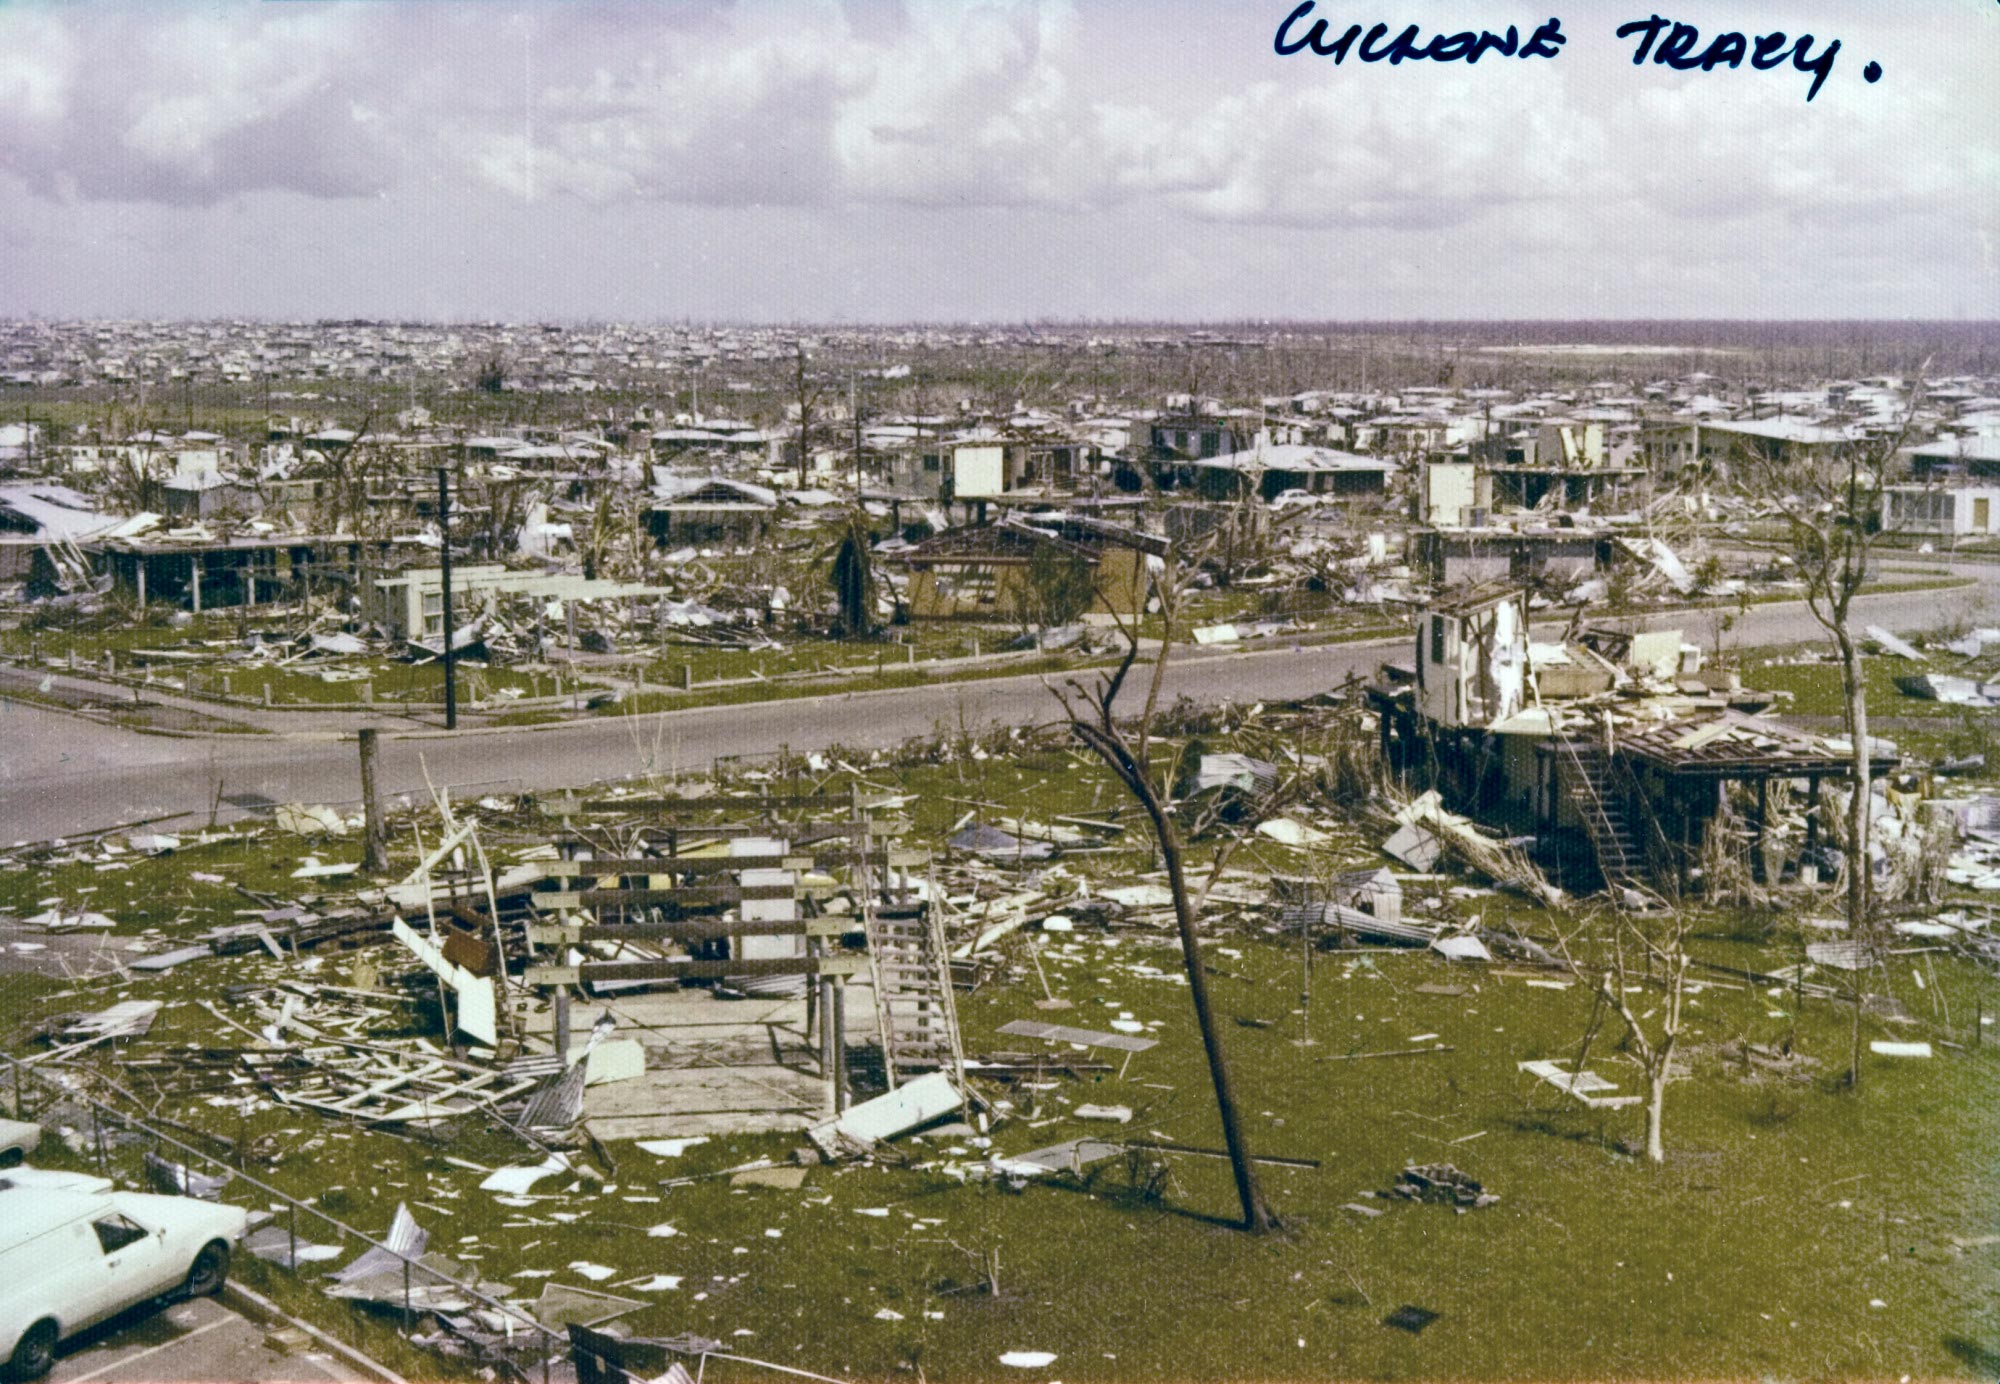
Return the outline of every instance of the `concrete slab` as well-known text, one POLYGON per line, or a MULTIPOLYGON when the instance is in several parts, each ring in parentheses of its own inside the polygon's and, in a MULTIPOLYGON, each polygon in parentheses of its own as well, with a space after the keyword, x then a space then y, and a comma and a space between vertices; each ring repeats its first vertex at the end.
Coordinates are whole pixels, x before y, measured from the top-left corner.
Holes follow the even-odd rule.
MULTIPOLYGON (((638 1041, 645 1049, 645 1071, 631 1078, 587 1088, 583 1113, 593 1133, 604 1140, 801 1131, 830 1115, 828 1083, 821 1067, 817 1038, 806 1035, 806 1001, 801 997, 719 998, 707 988, 688 988, 624 994, 572 1003, 572 1033, 584 1033, 607 1011, 615 1021, 617 1038, 638 1041)), ((847 985, 846 1034, 850 1049, 876 1042, 877 1023, 872 988, 865 983, 847 985)), ((553 1017, 545 1010, 529 1017, 530 1033, 551 1034, 553 1017)))

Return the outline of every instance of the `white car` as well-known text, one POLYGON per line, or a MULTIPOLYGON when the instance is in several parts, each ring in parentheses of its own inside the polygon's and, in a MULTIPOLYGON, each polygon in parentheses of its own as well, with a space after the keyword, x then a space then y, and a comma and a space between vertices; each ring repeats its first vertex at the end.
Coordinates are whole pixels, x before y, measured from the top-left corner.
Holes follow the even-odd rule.
POLYGON ((1303 489, 1295 488, 1282 491, 1271 500, 1270 505, 1273 510, 1284 510, 1297 507, 1315 507, 1321 503, 1321 497, 1303 489))
POLYGON ((190 1297, 218 1293, 227 1277, 232 1249, 247 1230, 247 1212, 190 1198, 113 1190, 103 1179, 17 1168, 0 1175, 0 1350, 8 1350, 7 1371, 17 1379, 34 1379, 50 1370, 59 1341, 136 1305, 178 1292, 190 1297))
POLYGON ((0 1169, 18 1166, 36 1149, 43 1134, 42 1127, 36 1123, 0 1118, 0 1169))

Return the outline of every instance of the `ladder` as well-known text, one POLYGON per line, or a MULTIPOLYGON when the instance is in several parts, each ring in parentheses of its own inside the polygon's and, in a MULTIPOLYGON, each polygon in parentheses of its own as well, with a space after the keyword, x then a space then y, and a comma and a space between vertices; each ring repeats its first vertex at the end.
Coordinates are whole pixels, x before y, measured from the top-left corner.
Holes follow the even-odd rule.
MULTIPOLYGON (((871 893, 864 914, 886 1082, 893 1091, 908 1075, 931 1070, 947 1070, 960 1090, 964 1083, 964 1058, 941 911, 921 901, 902 897, 877 903, 871 893)), ((885 870, 885 882, 894 876, 885 870)))
POLYGON ((1568 739, 1558 741, 1557 780, 1576 807, 1593 849, 1600 874, 1608 888, 1637 882, 1643 872, 1645 852, 1622 793, 1614 787, 1611 759, 1604 747, 1593 742, 1568 739))

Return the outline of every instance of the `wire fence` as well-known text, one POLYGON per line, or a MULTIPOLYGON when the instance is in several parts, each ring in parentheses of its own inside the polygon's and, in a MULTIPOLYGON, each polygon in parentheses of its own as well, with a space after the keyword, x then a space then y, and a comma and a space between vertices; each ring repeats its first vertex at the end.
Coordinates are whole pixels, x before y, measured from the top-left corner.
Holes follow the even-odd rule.
MULTIPOLYGON (((14 1108, 17 1118, 27 1118, 27 1082, 31 1081, 53 1093, 50 1104, 66 1101, 84 1106, 91 1115, 88 1144, 100 1175, 109 1172, 112 1160, 106 1140, 106 1126, 122 1128, 223 1172, 286 1207, 287 1266, 297 1269, 301 1215, 334 1231, 343 1246, 351 1240, 400 1262, 402 1277, 401 1314, 406 1326, 416 1319, 414 1288, 444 1283, 544 1343, 539 1360, 541 1384, 550 1384, 554 1363, 569 1347, 566 1333, 552 1330, 522 1311, 445 1272, 257 1178, 233 1164, 84 1091, 72 1073, 69 1080, 7 1054, 0 1054, 10 1070, 14 1108)), ((499 1364, 526 1380, 532 1376, 512 1357, 488 1353, 484 1363, 499 1364)))

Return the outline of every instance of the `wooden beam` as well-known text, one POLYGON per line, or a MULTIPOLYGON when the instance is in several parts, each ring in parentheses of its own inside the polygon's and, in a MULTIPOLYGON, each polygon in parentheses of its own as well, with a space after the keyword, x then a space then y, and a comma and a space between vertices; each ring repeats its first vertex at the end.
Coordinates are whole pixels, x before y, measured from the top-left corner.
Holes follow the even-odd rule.
POLYGON ((551 946, 602 940, 661 940, 700 941, 741 936, 799 936, 838 937, 863 930, 860 917, 835 917, 765 921, 693 919, 660 923, 641 923, 620 925, 545 923, 530 924, 529 937, 536 945, 551 946))
MULTIPOLYGON (((699 797, 673 797, 579 798, 568 795, 541 799, 540 805, 545 814, 562 815, 637 812, 666 812, 681 813, 718 810, 742 812, 787 808, 831 806, 850 807, 854 799, 846 792, 834 793, 776 793, 754 796, 714 795, 699 797)), ((860 799, 864 810, 901 801, 902 794, 860 799)))
POLYGON ((808 885, 735 886, 737 885, 670 888, 601 888, 539 892, 529 895, 535 906, 547 909, 582 909, 616 905, 635 906, 675 906, 685 908, 717 908, 752 900, 788 900, 826 897, 838 891, 836 886, 808 885))
MULTIPOLYGON (((785 869, 803 871, 815 868, 816 856, 792 852, 781 854, 766 853, 731 857, 716 855, 650 857, 619 857, 533 862, 539 868, 546 863, 549 878, 615 877, 636 875, 707 874, 726 873, 750 869, 785 869)), ((825 852, 830 858, 845 853, 825 852)))
POLYGON ((700 978, 799 976, 843 976, 863 974, 869 967, 869 958, 860 954, 825 957, 707 960, 679 958, 629 962, 586 962, 576 966, 537 966, 526 969, 525 983, 538 986, 615 981, 640 981, 700 978))

